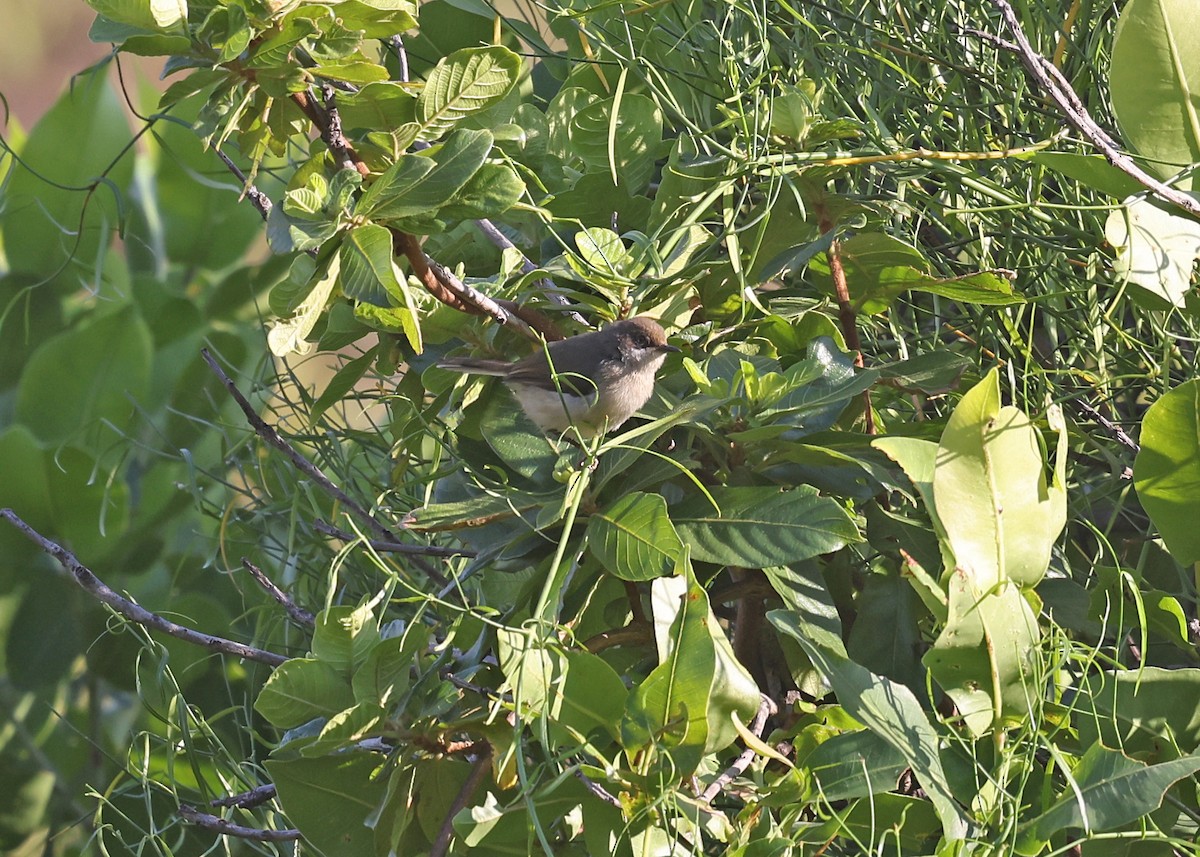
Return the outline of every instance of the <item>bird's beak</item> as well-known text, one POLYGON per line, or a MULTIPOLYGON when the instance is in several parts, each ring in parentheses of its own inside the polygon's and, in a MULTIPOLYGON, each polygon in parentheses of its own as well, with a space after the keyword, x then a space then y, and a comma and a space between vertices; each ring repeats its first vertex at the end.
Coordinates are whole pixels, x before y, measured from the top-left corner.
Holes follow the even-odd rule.
POLYGON ((671 345, 665 344, 658 347, 658 350, 665 353, 667 352, 672 353, 681 353, 681 349, 671 345))

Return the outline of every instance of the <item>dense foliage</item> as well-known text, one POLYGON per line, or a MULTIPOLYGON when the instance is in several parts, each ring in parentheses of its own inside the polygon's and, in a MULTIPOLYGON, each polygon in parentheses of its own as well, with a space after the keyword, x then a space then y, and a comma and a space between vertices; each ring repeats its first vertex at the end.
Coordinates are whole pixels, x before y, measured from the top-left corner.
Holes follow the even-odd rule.
POLYGON ((1170 191, 1189 191, 1200 154, 1192 13, 1183 0, 1023 8, 1015 31, 1000 0, 748 4, 700 0, 489 5, 481 0, 87 0, 98 14, 91 36, 120 50, 84 74, 27 135, 10 123, 4 143, 0 326, 0 625, 5 667, 0 683, 0 843, 21 853, 121 853, 526 854, 906 854, 1191 853, 1200 817, 1196 591, 1200 556, 1200 389, 1193 268, 1200 228, 1170 191), (502 385, 437 367, 447 353, 514 358, 557 338, 633 314, 658 318, 677 346, 643 415, 606 437, 546 436, 533 429, 502 385), (165 57, 164 87, 141 84, 127 56, 165 57), (1112 144, 1136 156, 1136 170, 1120 171, 1094 152, 1112 144), (201 645, 161 632, 169 622, 213 636, 201 645), (1041 78, 1075 95, 1047 99, 1041 78))

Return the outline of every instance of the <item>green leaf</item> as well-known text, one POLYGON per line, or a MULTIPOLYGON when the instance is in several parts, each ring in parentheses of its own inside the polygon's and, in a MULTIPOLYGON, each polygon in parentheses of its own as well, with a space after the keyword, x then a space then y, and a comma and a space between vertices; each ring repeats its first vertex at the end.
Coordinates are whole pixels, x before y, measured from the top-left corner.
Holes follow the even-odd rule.
POLYGON ((377 621, 370 606, 353 607, 348 605, 330 607, 321 611, 316 618, 312 642, 312 653, 313 657, 332 667, 347 678, 364 662, 369 654, 380 641, 377 621))
POLYGON ((942 434, 933 481, 933 494, 938 517, 946 533, 957 567, 967 573, 976 591, 983 593, 1005 578, 1024 586, 1036 586, 1048 567, 1052 547, 1066 522, 1065 487, 1059 474, 1065 474, 1065 429, 1060 416, 1051 416, 1059 435, 1054 481, 1048 486, 1038 435, 1026 415, 1014 407, 1000 407, 999 373, 994 369, 962 398, 942 434))
POLYGON ((905 758, 936 809, 947 839, 963 839, 968 831, 968 819, 954 797, 944 771, 938 749, 939 736, 909 688, 875 675, 847 658, 840 638, 819 626, 806 622, 802 614, 776 609, 767 614, 768 620, 779 630, 793 638, 800 644, 814 664, 829 681, 838 700, 848 713, 900 752, 905 758))
POLYGON ((485 163, 440 211, 440 217, 448 221, 462 221, 494 217, 505 212, 519 201, 526 191, 526 186, 511 167, 501 164, 485 163))
MULTIPOLYGON (((1145 161, 1146 169, 1165 179, 1186 166, 1200 161, 1200 129, 1196 117, 1200 110, 1200 72, 1194 60, 1200 53, 1200 33, 1194 4, 1188 0, 1131 0, 1123 8, 1114 34, 1108 80, 1113 108, 1124 139, 1145 161)), ((1195 179, 1189 177, 1181 187, 1188 190, 1195 179)))
POLYGON ((846 800, 859 797, 872 797, 894 791, 900 776, 908 766, 905 756, 892 744, 871 730, 860 730, 835 736, 817 746, 812 752, 798 761, 798 766, 810 771, 818 784, 821 797, 827 801, 846 800))
POLYGON ((1188 564, 1200 561, 1200 529, 1197 525, 1197 511, 1200 507, 1200 380, 1191 380, 1166 393, 1149 408, 1144 416, 1140 438, 1141 448, 1134 463, 1134 484, 1143 507, 1159 531, 1167 548, 1179 563, 1188 564))
POLYGON ((694 559, 718 564, 755 568, 790 564, 840 548, 861 538, 851 516, 835 501, 821 496, 810 486, 803 485, 794 490, 780 491, 772 487, 743 487, 714 489, 712 494, 720 509, 719 513, 705 497, 694 497, 672 508, 671 517, 682 540, 690 546, 694 559))
POLYGON ((108 446, 114 432, 125 432, 139 419, 137 403, 148 394, 153 352, 150 331, 137 309, 131 306, 93 320, 74 330, 68 330, 43 342, 32 354, 20 378, 16 400, 16 419, 30 429, 44 447, 56 446, 72 440, 96 438, 96 447, 108 446))
POLYGON ((963 569, 955 569, 949 580, 948 620, 932 647, 924 656, 923 662, 951 699, 971 732, 977 736, 1008 723, 1021 723, 1036 713, 1040 692, 1033 666, 1032 652, 1041 638, 1036 616, 1017 587, 1010 582, 1003 582, 986 591, 980 589, 963 569))
POLYGON ((307 342, 308 337, 334 293, 340 272, 340 255, 335 255, 330 258, 328 266, 317 270, 309 281, 315 283, 292 317, 276 322, 268 331, 267 340, 271 353, 278 357, 285 357, 293 353, 304 354, 311 350, 311 343, 307 342))
POLYGON ((938 394, 948 392, 956 388, 965 370, 974 363, 971 359, 960 353, 944 349, 936 349, 909 359, 879 367, 880 376, 882 380, 904 390, 932 394, 938 394))
POLYGON ((290 822, 298 827, 306 840, 327 857, 360 857, 374 853, 374 832, 365 824, 385 795, 388 778, 374 776, 377 769, 385 763, 385 757, 377 753, 352 750, 344 753, 316 758, 271 759, 264 762, 271 780, 276 787, 280 803, 290 822))
POLYGON ((339 250, 341 261, 341 274, 340 281, 343 293, 349 298, 388 307, 390 295, 398 293, 400 289, 399 280, 402 275, 397 269, 394 260, 391 233, 385 228, 372 222, 350 229, 339 250))
POLYGON ((71 275, 58 280, 67 292, 79 288, 81 276, 92 282, 96 261, 118 229, 124 192, 132 177, 133 157, 125 149, 131 137, 123 106, 105 81, 105 65, 77 79, 32 130, 22 150, 23 162, 12 167, 6 187, 0 221, 9 270, 50 278, 72 264, 71 275), (88 189, 103 173, 106 181, 88 189))
POLYGON ((1122 747, 1126 752, 1151 761, 1168 760, 1200 750, 1200 669, 1191 668, 1171 669, 1147 667, 1137 670, 1119 670, 1088 677, 1083 684, 1077 721, 1081 743, 1101 742, 1108 746, 1122 747))
POLYGON ((527 513, 547 505, 561 505, 561 493, 543 494, 509 491, 502 495, 487 496, 456 502, 426 505, 408 513, 403 520, 404 526, 412 530, 425 532, 446 531, 479 526, 517 516, 529 517, 527 513))
POLYGON ((739 734, 732 724, 733 716, 747 722, 758 709, 761 698, 756 683, 737 660, 712 611, 705 591, 696 581, 685 555, 679 563, 686 574, 656 579, 652 585, 652 602, 661 662, 630 695, 621 729, 622 742, 628 752, 651 744, 668 748, 673 762, 683 770, 691 770, 703 756, 728 747, 739 734))
POLYGON ((188 16, 188 5, 186 0, 86 0, 89 6, 99 14, 114 21, 145 29, 163 31, 182 30, 186 27, 188 16))
POLYGON ((431 140, 440 138, 464 117, 486 109, 503 99, 515 87, 521 72, 521 58, 503 46, 461 49, 443 58, 429 74, 416 106, 416 119, 422 124, 421 140, 431 140))
POLYGON ((617 672, 597 655, 580 651, 562 651, 542 645, 527 633, 502 629, 497 632, 500 667, 513 690, 514 701, 526 718, 547 717, 552 739, 560 747, 575 748, 591 733, 601 731, 614 740, 618 737, 618 727, 628 692, 617 672))
POLYGON ((404 229, 406 220, 424 224, 434 220, 440 207, 451 202, 482 167, 493 145, 492 135, 488 131, 459 129, 453 132, 444 143, 414 155, 404 155, 369 187, 356 206, 356 215, 390 223, 404 229))
POLYGON ((281 728, 291 728, 319 717, 328 718, 356 704, 349 679, 331 664, 313 658, 288 660, 274 671, 260 692, 254 706, 256 711, 274 725, 281 728))
POLYGON ((312 69, 313 74, 322 78, 361 85, 388 80, 389 74, 386 68, 379 64, 365 60, 348 59, 343 61, 336 61, 324 63, 312 69))
POLYGON ((1116 250, 1115 272, 1172 307, 1182 308, 1191 289, 1192 272, 1200 252, 1200 224, 1193 218, 1172 213, 1148 199, 1135 199, 1122 208, 1111 212, 1105 224, 1105 237, 1116 250))
POLYGON ((616 98, 594 103, 575 114, 570 121, 569 134, 574 156, 582 159, 591 172, 607 172, 617 186, 625 185, 630 193, 637 193, 645 189, 653 175, 662 141, 662 115, 654 101, 643 95, 627 94, 617 103, 616 98))
POLYGON ((1058 801, 1044 813, 1025 822, 1022 826, 1038 839, 1043 840, 1064 829, 1081 828, 1087 834, 1113 829, 1146 816, 1161 805, 1167 791, 1174 783, 1200 770, 1200 755, 1194 755, 1155 765, 1148 765, 1097 743, 1090 746, 1070 774, 1071 782, 1058 801))
POLYGON ((1029 157, 1033 162, 1049 168, 1094 189, 1121 200, 1145 190, 1141 183, 1109 163, 1104 156, 1059 152, 1038 152, 1029 157))
POLYGON ((668 515, 665 499, 659 494, 633 493, 624 496, 604 509, 592 515, 587 527, 587 543, 592 552, 609 571, 624 580, 637 581, 650 580, 667 574, 674 566, 682 550, 682 544, 668 515))

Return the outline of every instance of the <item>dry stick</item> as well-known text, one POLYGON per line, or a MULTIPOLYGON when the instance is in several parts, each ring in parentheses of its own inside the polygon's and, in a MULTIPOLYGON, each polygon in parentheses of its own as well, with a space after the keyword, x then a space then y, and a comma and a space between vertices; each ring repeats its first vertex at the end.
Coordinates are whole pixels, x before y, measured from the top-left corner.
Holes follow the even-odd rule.
POLYGON ((274 798, 278 792, 274 784, 264 784, 248 791, 212 800, 209 804, 214 807, 228 807, 251 808, 262 804, 274 798))
MULTIPOLYGON (((375 551, 446 558, 461 557, 474 558, 477 554, 476 550, 429 545, 420 545, 388 541, 366 540, 366 544, 375 551)), ((357 534, 339 528, 319 519, 312 524, 317 531, 345 542, 355 542, 361 540, 357 534)))
POLYGON ((179 817, 191 824, 216 833, 243 839, 265 842, 277 842, 294 841, 301 838, 301 832, 295 829, 269 830, 240 826, 218 816, 201 812, 188 804, 180 804, 178 811, 179 817))
POLYGON ((311 628, 315 626, 315 618, 313 613, 299 606, 268 577, 262 570, 244 557, 241 564, 255 579, 263 589, 275 599, 285 610, 295 623, 304 627, 311 628))
MULTIPOLYGON (((827 256, 829 261, 831 275, 839 308, 839 319, 847 346, 855 355, 853 364, 860 369, 864 365, 861 348, 861 343, 856 324, 857 315, 850 299, 846 277, 839 250, 839 241, 835 238, 831 243, 827 256)), ((869 389, 863 392, 865 431, 867 435, 876 435, 876 429, 869 389)), ((834 228, 831 222, 822 220, 821 228, 824 233, 834 228)))
MULTIPOLYGON (((754 750, 748 748, 700 795, 699 800, 705 803, 710 803, 720 792, 727 785, 735 778, 744 772, 756 754, 754 750)), ((750 728, 752 733, 757 737, 761 737, 768 716, 778 711, 775 704, 768 696, 762 695, 760 706, 753 720, 750 728)))
POLYGON ((465 808, 476 790, 482 783, 488 772, 492 756, 492 747, 485 741, 479 741, 483 749, 473 764, 472 770, 460 789, 449 809, 445 819, 429 852, 430 857, 444 857, 448 850, 453 832, 453 818, 465 808))
POLYGON ((0 509, 0 517, 8 521, 45 552, 55 558, 69 572, 80 587, 124 617, 142 626, 188 642, 212 652, 228 654, 276 667, 286 662, 287 657, 220 637, 202 633, 177 624, 149 611, 111 589, 67 549, 41 535, 10 509, 0 509))
POLYGON ((490 316, 499 323, 510 326, 530 339, 540 342, 541 338, 524 319, 502 306, 498 302, 459 280, 448 268, 422 253, 425 264, 443 286, 452 292, 461 300, 471 305, 481 312, 490 316))
POLYGON ((213 148, 216 154, 239 181, 244 189, 243 194, 250 199, 251 203, 259 212, 265 222, 268 218, 273 205, 269 197, 253 184, 247 184, 247 176, 225 153, 218 148, 213 148))
POLYGON ((334 87, 328 83, 322 83, 321 89, 324 102, 326 122, 322 136, 331 153, 343 169, 354 169, 364 176, 370 173, 360 158, 351 156, 352 149, 343 132, 339 113, 336 106, 336 97, 334 87))
POLYGON ((1067 81, 1050 62, 1035 51, 1025 35, 1015 12, 1007 0, 993 0, 1013 35, 1016 42, 1016 51, 1031 75, 1056 104, 1070 123, 1102 152, 1111 164, 1133 178, 1161 198, 1178 206, 1194 216, 1200 217, 1200 201, 1159 181, 1144 171, 1134 160, 1119 149, 1111 138, 1093 119, 1067 81))
POLYGON ((615 807, 621 808, 621 804, 620 800, 584 774, 578 767, 574 772, 575 777, 580 780, 588 791, 598 798, 615 807))
MULTIPOLYGON (((302 455, 283 438, 276 429, 262 419, 230 378, 221 368, 208 350, 203 348, 201 356, 238 404, 250 425, 263 440, 284 454, 296 468, 307 476, 381 538, 390 541, 399 541, 389 529, 377 521, 360 505, 335 484, 315 465, 302 455)), ((413 558, 413 563, 428 577, 440 585, 446 585, 447 581, 437 570, 419 558, 413 558)))

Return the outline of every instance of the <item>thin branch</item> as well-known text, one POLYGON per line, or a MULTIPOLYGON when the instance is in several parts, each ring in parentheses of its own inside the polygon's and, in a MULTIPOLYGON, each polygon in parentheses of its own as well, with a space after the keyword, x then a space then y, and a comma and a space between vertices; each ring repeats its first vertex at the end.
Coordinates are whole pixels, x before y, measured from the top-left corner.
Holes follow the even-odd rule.
POLYGON ((455 816, 467 806, 477 788, 481 785, 489 770, 492 757, 492 748, 488 742, 480 741, 483 750, 474 762, 470 773, 457 794, 448 811, 445 819, 429 852, 430 857, 443 857, 448 851, 453 832, 453 821, 455 816))
MULTIPOLYGON (((275 428, 264 421, 207 349, 202 349, 201 356, 236 401, 254 430, 264 441, 284 454, 295 466, 381 538, 393 542, 398 540, 389 529, 377 521, 360 505, 335 484, 315 465, 301 454, 283 438, 275 428)), ((441 586, 448 584, 446 578, 430 565, 419 558, 414 558, 413 562, 425 575, 441 586)))
MULTIPOLYGON (((748 748, 715 780, 708 787, 699 797, 702 802, 709 803, 720 793, 722 789, 745 771, 756 754, 755 750, 748 748)), ((750 731, 757 737, 761 737, 768 717, 777 711, 775 704, 768 696, 762 695, 760 706, 751 724, 750 731)))
POLYGON ((313 613, 299 606, 268 577, 262 570, 244 557, 241 564, 255 579, 263 589, 277 601, 285 610, 295 623, 304 627, 311 628, 315 626, 315 618, 313 613))
POLYGON ((408 63, 407 53, 401 36, 397 34, 389 37, 386 42, 396 54, 399 65, 399 81, 408 83, 410 75, 408 63))
POLYGON ((248 197, 253 205, 259 212, 265 222, 268 218, 273 205, 269 197, 257 188, 253 183, 249 183, 246 174, 219 148, 214 148, 214 152, 225 164, 230 171, 239 181, 243 188, 243 196, 248 197))
MULTIPOLYGON (((375 551, 386 553, 397 553, 409 555, 430 556, 443 558, 462 557, 472 558, 478 555, 476 551, 464 548, 453 548, 440 546, 411 544, 392 541, 366 540, 366 544, 375 551)), ((360 537, 353 533, 336 527, 319 519, 314 522, 314 528, 319 532, 345 542, 358 542, 360 537)))
POLYGON ((1129 156, 1120 150, 1112 139, 1093 119, 1069 84, 1050 62, 1035 51, 1025 35, 1015 12, 1008 0, 992 0, 1014 37, 1018 54, 1031 75, 1056 104, 1065 117, 1079 132, 1102 152, 1111 164, 1131 177, 1162 199, 1183 209, 1194 216, 1200 217, 1200 201, 1163 183, 1146 172, 1129 156))
MULTIPOLYGON (((864 365, 860 338, 857 328, 857 314, 850 297, 847 280, 840 254, 840 242, 836 238, 831 242, 827 255, 832 279, 839 308, 839 319, 847 347, 854 355, 854 365, 860 369, 864 365)), ((877 434, 870 392, 869 388, 863 392, 865 433, 869 435, 877 434)), ((828 233, 835 225, 823 217, 821 223, 821 230, 828 233)))
MULTIPOLYGON (((502 250, 514 250, 521 254, 521 268, 524 273, 529 273, 537 270, 537 266, 526 256, 489 219, 478 219, 473 222, 482 235, 496 247, 502 250)), ((549 299, 562 306, 569 306, 571 302, 566 296, 561 293, 552 281, 547 278, 543 278, 538 281, 538 286, 549 299)), ((574 321, 586 327, 592 327, 577 311, 572 310, 567 313, 574 321)))
POLYGON ((273 799, 277 793, 275 785, 268 783, 247 791, 210 801, 210 805, 214 807, 228 807, 251 808, 262 804, 273 799))
POLYGON ((177 624, 149 611, 111 589, 64 547, 40 534, 19 517, 12 509, 0 509, 0 515, 48 554, 52 556, 69 572, 80 587, 98 600, 129 620, 149 629, 158 631, 213 652, 227 654, 275 667, 287 662, 287 657, 220 637, 202 633, 177 624))
POLYGON ((179 817, 191 824, 219 834, 244 839, 263 842, 279 842, 294 841, 301 838, 301 832, 295 829, 267 830, 240 826, 220 817, 202 812, 187 804, 181 804, 178 809, 179 817))
POLYGON ((580 780, 588 791, 598 798, 615 807, 621 808, 621 801, 585 775, 578 767, 574 772, 575 777, 580 780))
POLYGON ((460 300, 475 308, 479 313, 488 315, 501 324, 511 326, 528 338, 537 341, 541 339, 528 323, 486 295, 459 280, 448 268, 424 254, 425 264, 433 273, 441 285, 451 292, 460 300))

